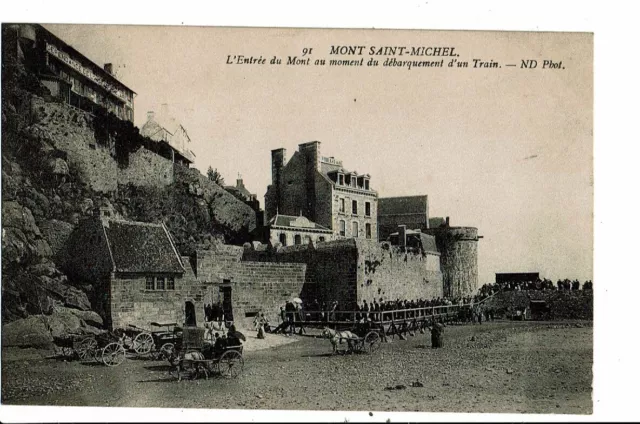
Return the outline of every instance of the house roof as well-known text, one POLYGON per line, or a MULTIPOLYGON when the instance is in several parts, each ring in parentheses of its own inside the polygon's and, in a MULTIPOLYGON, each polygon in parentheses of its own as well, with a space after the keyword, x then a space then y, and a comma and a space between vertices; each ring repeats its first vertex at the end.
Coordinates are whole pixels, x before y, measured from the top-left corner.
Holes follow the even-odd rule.
POLYGON ((102 223, 110 251, 114 272, 137 273, 184 273, 185 270, 171 237, 164 225, 129 221, 111 220, 102 223))
POLYGON ((378 198, 378 215, 397 215, 420 214, 427 215, 427 195, 421 195, 419 196, 389 197, 385 198, 378 198))
POLYGON ((270 219, 267 225, 271 227, 287 227, 291 229, 302 230, 307 229, 314 230, 318 230, 325 231, 331 233, 332 231, 326 227, 320 225, 312 221, 301 215, 299 216, 293 216, 287 215, 277 214, 272 218, 270 219))

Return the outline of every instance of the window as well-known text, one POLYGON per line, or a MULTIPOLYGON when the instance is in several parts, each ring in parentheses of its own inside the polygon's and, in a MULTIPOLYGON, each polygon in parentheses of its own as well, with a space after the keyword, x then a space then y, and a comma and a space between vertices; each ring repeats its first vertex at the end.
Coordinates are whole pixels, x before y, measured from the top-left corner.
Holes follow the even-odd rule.
POLYGON ((371 203, 369 202, 365 202, 365 216, 371 216, 371 203))
POLYGON ((355 222, 352 223, 352 232, 353 237, 358 237, 359 233, 358 232, 359 228, 358 227, 358 222, 353 221, 355 222))
POLYGON ((357 215, 358 211, 358 204, 357 200, 353 200, 352 203, 352 214, 357 215))
POLYGON ((156 280, 156 290, 164 290, 165 288, 165 278, 163 277, 157 277, 156 280))
POLYGON ((282 245, 285 246, 287 245, 287 238, 285 233, 281 233, 279 236, 279 240, 282 245))
POLYGON ((369 190, 369 180, 365 179, 364 182, 364 186, 365 190, 369 190))
POLYGON ((320 236, 318 239, 319 242, 323 242, 325 241, 325 237, 324 236, 320 236))
POLYGON ((298 234, 297 233, 294 237, 294 244, 296 245, 300 245, 301 243, 301 236, 298 234))
POLYGON ((151 276, 147 276, 146 279, 145 290, 175 290, 175 278, 172 276, 159 276, 155 277, 151 276))
POLYGON ((340 232, 340 236, 345 236, 346 234, 346 224, 344 220, 340 220, 339 224, 340 232))
POLYGON ((344 175, 340 174, 339 173, 338 180, 339 185, 344 185, 344 175))
POLYGON ((366 223, 365 225, 365 229, 366 237, 367 239, 371 239, 371 225, 370 223, 366 223))
POLYGON ((339 211, 340 212, 344 213, 345 211, 345 200, 344 198, 340 198, 339 211))

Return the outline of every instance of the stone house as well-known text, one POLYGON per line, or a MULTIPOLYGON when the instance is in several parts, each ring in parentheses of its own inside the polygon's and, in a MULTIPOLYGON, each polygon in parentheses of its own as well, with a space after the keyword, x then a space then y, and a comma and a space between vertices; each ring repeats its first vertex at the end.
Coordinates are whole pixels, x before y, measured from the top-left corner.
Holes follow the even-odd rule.
POLYGON ((347 238, 378 239, 377 216, 378 193, 371 188, 369 175, 343 169, 342 162, 332 157, 321 157, 320 152, 320 142, 314 141, 301 144, 290 160, 286 162, 286 150, 281 148, 272 151, 272 182, 265 195, 265 213, 267 222, 279 214, 294 216, 302 215, 310 221, 331 230, 336 238, 347 238))
POLYGON ((311 221, 302 215, 296 217, 287 215, 276 214, 267 224, 269 242, 273 245, 279 242, 282 246, 297 245, 329 241, 335 239, 333 231, 329 229, 311 221))
POLYGON ((69 238, 65 264, 65 268, 75 279, 92 283, 95 292, 94 307, 103 317, 110 328, 125 327, 129 324, 144 326, 153 321, 183 322, 185 307, 194 307, 185 304, 185 292, 187 288, 197 283, 188 263, 180 256, 166 227, 162 224, 127 221, 115 217, 111 208, 101 207, 97 215, 82 222, 69 238))
POLYGON ((297 263, 272 263, 243 261, 243 247, 220 245, 206 251, 198 251, 194 257, 181 257, 167 228, 162 224, 127 221, 115 216, 111 208, 103 206, 96 215, 82 222, 69 238, 64 268, 74 280, 92 283, 95 296, 92 303, 109 328, 123 328, 131 324, 146 328, 152 322, 174 322, 184 324, 187 316, 195 317, 195 325, 203 325, 205 304, 218 304, 223 308, 226 318, 247 329, 257 313, 265 313, 273 322, 277 322, 279 307, 292 298, 300 296, 305 279, 306 265, 297 263))

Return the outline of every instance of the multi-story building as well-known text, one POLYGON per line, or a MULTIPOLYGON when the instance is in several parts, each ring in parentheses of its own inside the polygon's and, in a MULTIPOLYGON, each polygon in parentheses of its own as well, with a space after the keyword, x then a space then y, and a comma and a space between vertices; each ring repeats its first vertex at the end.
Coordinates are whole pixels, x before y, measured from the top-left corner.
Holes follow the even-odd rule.
POLYGON ((147 114, 147 120, 140 130, 140 134, 153 140, 159 142, 165 142, 171 149, 173 163, 179 163, 187 167, 195 161, 195 155, 191 149, 191 140, 184 126, 174 117, 169 112, 169 108, 167 104, 163 104, 160 109, 160 113, 157 117, 155 111, 149 111, 147 114))
POLYGON ((314 141, 301 144, 289 161, 286 160, 286 150, 282 148, 272 151, 272 183, 268 188, 265 197, 265 210, 267 222, 277 215, 303 216, 313 223, 331 230, 335 238, 358 238, 378 240, 377 217, 378 193, 371 188, 369 175, 347 170, 342 166, 342 162, 332 157, 324 157, 320 155, 320 142, 314 141))
POLYGON ((428 229, 430 221, 429 216, 428 199, 428 195, 418 195, 416 196, 389 197, 379 198, 378 213, 379 237, 381 241, 386 240, 391 234, 397 230, 399 225, 405 225, 408 230, 421 230, 428 229))
POLYGON ((135 92, 122 83, 113 73, 113 67, 111 63, 104 64, 104 67, 98 65, 39 24, 10 24, 3 27, 3 44, 8 43, 7 49, 2 51, 15 55, 32 71, 49 91, 53 98, 57 98, 70 105, 92 113, 101 108, 105 109, 123 120, 134 122, 134 100, 135 92))
POLYGON ((264 211, 261 209, 259 201, 256 194, 250 192, 245 186, 241 175, 239 173, 235 186, 224 186, 224 189, 235 197, 243 202, 252 208, 256 215, 256 227, 253 233, 254 236, 264 242, 264 211))

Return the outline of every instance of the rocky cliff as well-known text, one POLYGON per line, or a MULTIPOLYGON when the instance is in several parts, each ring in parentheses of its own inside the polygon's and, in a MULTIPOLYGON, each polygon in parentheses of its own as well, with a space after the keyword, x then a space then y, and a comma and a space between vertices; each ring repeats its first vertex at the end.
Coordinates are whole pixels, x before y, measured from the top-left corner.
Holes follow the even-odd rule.
MULTIPOLYGON (((119 144, 128 142, 121 128, 104 127, 106 121, 51 99, 35 77, 18 63, 2 63, 2 294, 3 346, 17 343, 13 329, 26 327, 41 328, 39 323, 56 322, 56 317, 75 323, 71 327, 88 329, 99 324, 98 319, 84 320, 90 313, 94 294, 91 281, 74 281, 60 269, 68 237, 83 216, 91 215, 96 207, 109 202, 125 219, 152 222, 164 221, 172 233, 183 256, 191 254, 198 245, 206 247, 220 240, 230 243, 248 242, 248 235, 255 227, 255 211, 197 172, 175 165, 154 153, 155 146, 148 140, 140 141, 137 130, 128 128, 132 138, 131 145, 124 150, 126 154, 144 153, 135 162, 136 169, 130 168, 119 144), (77 311, 74 319, 66 319, 69 310, 77 311), (4 324, 17 320, 31 320, 9 326, 4 324), (157 166, 162 166, 166 174, 158 175, 157 166), (145 163, 155 168, 144 170, 145 163)), ((46 324, 50 334, 53 327, 46 324)), ((49 340, 46 334, 39 339, 49 340)))

